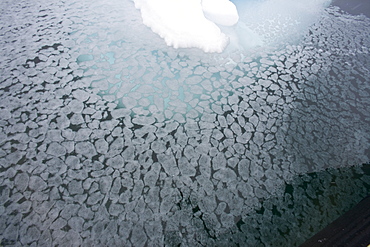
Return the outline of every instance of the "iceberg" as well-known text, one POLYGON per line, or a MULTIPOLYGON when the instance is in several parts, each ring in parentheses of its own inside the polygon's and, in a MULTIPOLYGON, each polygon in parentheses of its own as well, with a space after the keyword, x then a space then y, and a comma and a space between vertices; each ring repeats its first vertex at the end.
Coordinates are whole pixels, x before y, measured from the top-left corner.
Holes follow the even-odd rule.
POLYGON ((247 50, 257 47, 272 47, 299 41, 308 28, 317 21, 323 10, 330 4, 332 0, 247 0, 152 0, 133 0, 136 8, 140 9, 143 23, 165 40, 166 44, 175 48, 199 48, 206 52, 222 52, 230 44, 230 49, 247 50))
POLYGON ((206 52, 222 52, 229 43, 229 39, 221 30, 217 25, 231 26, 236 24, 239 18, 237 10, 234 4, 228 0, 138 0, 134 0, 135 7, 140 9, 143 23, 165 40, 166 44, 175 48, 191 48, 193 47, 201 49, 206 52))

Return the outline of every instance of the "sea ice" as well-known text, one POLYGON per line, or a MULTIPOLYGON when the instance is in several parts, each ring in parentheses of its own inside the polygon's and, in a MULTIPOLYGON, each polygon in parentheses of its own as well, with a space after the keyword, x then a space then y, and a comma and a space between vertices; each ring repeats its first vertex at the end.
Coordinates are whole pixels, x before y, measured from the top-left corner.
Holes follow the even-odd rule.
POLYGON ((15 178, 15 184, 18 190, 23 192, 27 187, 28 185, 29 180, 29 176, 25 173, 18 173, 15 178))
POLYGON ((75 150, 76 152, 85 156, 89 158, 90 160, 95 154, 96 156, 96 151, 95 147, 92 143, 88 142, 77 142, 75 146, 75 150))
POLYGON ((29 180, 29 188, 35 191, 41 191, 47 188, 47 183, 39 177, 37 176, 31 176, 29 180))
POLYGON ((46 152, 51 155, 58 156, 56 157, 61 156, 62 156, 66 154, 66 150, 63 146, 56 142, 52 142, 48 147, 47 151, 46 152))

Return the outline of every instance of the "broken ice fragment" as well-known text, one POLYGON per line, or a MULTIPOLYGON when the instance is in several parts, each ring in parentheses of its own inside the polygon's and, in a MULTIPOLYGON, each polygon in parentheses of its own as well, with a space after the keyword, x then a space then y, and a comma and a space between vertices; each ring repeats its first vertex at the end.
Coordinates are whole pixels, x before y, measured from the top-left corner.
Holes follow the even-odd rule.
POLYGON ((83 63, 81 62, 92 61, 94 59, 93 55, 89 54, 81 54, 83 55, 79 55, 76 60, 78 64, 83 63))

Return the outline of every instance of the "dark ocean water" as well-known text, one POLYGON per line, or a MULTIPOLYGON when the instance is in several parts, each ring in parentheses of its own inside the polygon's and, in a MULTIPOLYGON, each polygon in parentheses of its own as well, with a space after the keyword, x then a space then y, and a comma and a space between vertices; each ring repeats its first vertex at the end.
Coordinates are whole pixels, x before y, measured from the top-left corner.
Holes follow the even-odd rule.
POLYGON ((370 2, 366 0, 354 0, 350 1, 346 0, 334 0, 332 3, 333 6, 337 6, 348 13, 355 15, 365 14, 367 17, 370 17, 370 2))

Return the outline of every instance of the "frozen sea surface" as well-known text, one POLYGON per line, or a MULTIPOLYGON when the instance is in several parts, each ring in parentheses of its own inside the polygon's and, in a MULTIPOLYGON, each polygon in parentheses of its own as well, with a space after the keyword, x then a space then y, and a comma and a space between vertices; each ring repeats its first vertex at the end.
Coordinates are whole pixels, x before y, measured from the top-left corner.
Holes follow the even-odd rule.
POLYGON ((2 245, 26 246, 297 246, 368 194, 370 186, 370 171, 369 166, 370 142, 370 19, 363 15, 357 16, 346 14, 336 7, 329 7, 300 43, 287 45, 278 49, 261 49, 245 52, 230 51, 220 54, 207 54, 195 49, 173 49, 165 46, 163 40, 142 24, 139 13, 131 1, 66 0, 4 1, 0 5, 0 238, 2 245))

